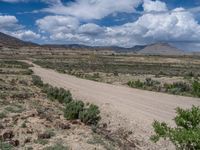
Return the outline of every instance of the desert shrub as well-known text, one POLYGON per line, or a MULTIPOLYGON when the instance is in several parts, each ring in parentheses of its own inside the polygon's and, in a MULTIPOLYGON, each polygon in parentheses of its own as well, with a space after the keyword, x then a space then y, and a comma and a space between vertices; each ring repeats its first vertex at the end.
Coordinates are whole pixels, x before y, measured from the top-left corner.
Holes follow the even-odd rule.
POLYGON ((84 103, 81 101, 71 101, 70 103, 66 104, 66 106, 64 112, 64 117, 69 120, 78 119, 79 119, 79 115, 81 111, 82 112, 84 108, 84 103))
POLYGON ((161 83, 158 81, 153 80, 150 78, 146 78, 144 84, 147 86, 152 86, 159 85, 161 83))
POLYGON ((143 88, 144 87, 144 83, 139 80, 135 81, 130 81, 126 84, 128 84, 128 86, 135 88, 143 88))
POLYGON ((6 116, 5 112, 0 112, 0 119, 2 119, 6 117, 6 116))
POLYGON ((5 111, 13 113, 21 113, 26 109, 24 108, 20 105, 15 105, 17 106, 8 106, 4 108, 5 111))
POLYGON ((19 84, 21 84, 25 86, 29 85, 28 84, 28 81, 26 80, 19 80, 19 84))
POLYGON ((48 144, 50 142, 46 139, 42 139, 38 138, 40 139, 35 140, 34 143, 44 145, 48 144))
POLYGON ((58 72, 61 73, 66 73, 66 71, 64 69, 60 68, 55 70, 58 72))
POLYGON ((100 78, 100 74, 98 73, 94 73, 93 76, 95 78, 100 78))
POLYGON ((88 125, 96 125, 100 119, 100 114, 99 116, 100 112, 98 106, 91 104, 88 108, 84 109, 81 113, 80 111, 79 117, 83 123, 87 124, 88 125))
POLYGON ((21 128, 26 128, 27 127, 26 122, 25 120, 21 125, 21 128))
POLYGON ((150 138, 155 142, 159 141, 160 138, 169 139, 175 145, 177 149, 192 150, 200 149, 200 107, 196 107, 194 106, 190 109, 186 109, 186 110, 179 108, 176 109, 177 115, 175 118, 176 127, 169 127, 165 122, 159 123, 161 122, 156 121, 153 123, 153 127, 155 132, 155 135, 154 135, 150 138))
POLYGON ((5 61, 1 61, 0 66, 6 68, 21 68, 26 69, 30 67, 32 67, 32 65, 30 65, 25 62, 18 61, 12 60, 3 60, 5 61))
POLYGON ((194 77, 195 76, 193 72, 189 72, 185 75, 189 77, 194 77))
POLYGON ((28 69, 25 74, 28 75, 32 75, 33 73, 34 72, 30 69, 28 69))
POLYGON ((72 96, 70 91, 68 90, 69 91, 64 90, 66 89, 60 88, 58 92, 57 98, 60 103, 68 103, 72 100, 72 96))
POLYGON ((85 107, 84 103, 81 101, 71 101, 70 103, 66 104, 65 110, 64 113, 65 118, 69 120, 78 119, 79 119, 84 123, 88 125, 96 125, 100 119, 100 112, 98 106, 92 104, 88 106, 90 107, 85 107))
POLYGON ((36 75, 32 75, 32 80, 33 84, 39 87, 42 87, 43 86, 43 82, 40 77, 36 75))
POLYGON ((113 75, 115 76, 119 76, 119 73, 116 71, 114 71, 113 75))
POLYGON ((54 135, 55 137, 55 132, 51 129, 47 129, 46 131, 40 134, 38 134, 38 139, 49 139, 53 137, 54 135))
POLYGON ((153 86, 153 80, 150 78, 146 78, 144 84, 145 82, 145 85, 149 86, 153 86))
POLYGON ((83 78, 94 81, 98 81, 100 77, 99 74, 100 73, 96 73, 92 75, 88 74, 86 74, 82 77, 80 78, 83 78))
POLYGON ((5 142, 4 142, 0 140, 0 149, 3 150, 11 150, 15 148, 10 144, 5 142))
POLYGON ((200 97, 200 82, 199 82, 195 80, 192 84, 192 93, 196 96, 200 97))
MULTIPOLYGON (((0 99, 4 99, 9 95, 5 93, 0 93, 0 99)), ((0 90, 2 90, 1 87, 0 85, 0 90)))
POLYGON ((54 101, 55 100, 56 100, 60 103, 64 103, 65 105, 64 113, 64 117, 69 120, 78 119, 79 119, 86 124, 91 125, 91 124, 96 125, 100 119, 100 112, 97 106, 95 105, 89 105, 89 106, 87 109, 82 101, 74 101, 72 97, 72 95, 70 91, 66 91, 65 89, 61 88, 54 87, 48 84, 44 84, 40 82, 42 80, 36 76, 33 78, 34 83, 40 87, 41 87, 43 92, 46 93, 48 98, 54 101))
POLYGON ((184 92, 190 92, 191 90, 191 88, 189 84, 182 82, 176 82, 172 84, 165 84, 164 86, 167 92, 174 94, 180 94, 184 92))
POLYGON ((46 93, 48 98, 52 100, 58 100, 59 103, 69 103, 72 99, 72 95, 70 91, 66 91, 65 89, 61 88, 54 87, 48 84, 45 84, 43 87, 43 92, 45 92, 46 93))
POLYGON ((153 80, 150 78, 146 78, 144 82, 140 81, 141 80, 134 81, 130 81, 126 84, 128 84, 128 86, 135 88, 137 88, 149 90, 159 91, 159 88, 160 82, 153 80))
POLYGON ((26 99, 30 98, 33 94, 34 93, 22 92, 20 93, 14 93, 9 96, 13 99, 14 99, 23 100, 21 99, 26 99))

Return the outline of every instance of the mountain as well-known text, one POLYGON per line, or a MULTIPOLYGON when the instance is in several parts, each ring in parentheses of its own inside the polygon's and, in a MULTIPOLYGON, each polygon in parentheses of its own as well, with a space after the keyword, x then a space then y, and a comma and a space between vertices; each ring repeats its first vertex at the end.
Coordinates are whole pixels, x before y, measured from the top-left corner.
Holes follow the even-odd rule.
POLYGON ((143 49, 142 49, 137 53, 141 54, 154 55, 179 55, 184 54, 184 51, 174 47, 167 43, 157 43, 149 45, 148 45, 143 49))
POLYGON ((0 47, 8 47, 17 48, 27 46, 29 47, 38 46, 38 45, 34 43, 28 42, 23 41, 16 38, 8 35, 1 32, 0 33, 0 47))
POLYGON ((93 49, 95 49, 91 46, 90 46, 79 44, 45 44, 43 45, 42 46, 42 47, 47 48, 59 48, 74 49, 90 49, 88 50, 93 49))
POLYGON ((90 46, 79 44, 67 44, 69 45, 62 44, 64 45, 54 44, 38 45, 34 43, 30 42, 26 42, 16 38, 0 32, 0 47, 16 48, 25 47, 33 47, 50 48, 72 49, 73 50, 92 50, 101 51, 99 50, 111 51, 119 53, 133 53, 147 55, 180 55, 185 54, 184 51, 181 50, 175 47, 174 47, 167 43, 158 43, 147 45, 137 45, 130 48, 126 48, 117 46, 90 46))
POLYGON ((184 51, 181 50, 174 47, 167 43, 154 43, 156 44, 144 45, 138 45, 128 48, 116 46, 89 46, 80 44, 76 44, 60 45, 43 45, 44 47, 53 48, 62 48, 78 50, 94 50, 99 51, 103 50, 112 51, 118 53, 134 53, 148 55, 179 55, 184 54, 184 51))
POLYGON ((44 46, 42 47, 51 48, 62 48, 73 49, 77 50, 78 49, 94 50, 98 51, 103 50, 112 51, 120 53, 129 52, 135 52, 135 53, 142 49, 146 47, 145 45, 143 46, 144 45, 139 45, 129 48, 122 47, 116 46, 91 46, 80 44, 69 44, 65 45, 51 44, 46 44, 41 46, 44 46))
POLYGON ((128 48, 116 46, 108 46, 100 47, 102 46, 94 47, 98 50, 103 50, 101 49, 105 50, 109 50, 119 53, 127 53, 131 52, 136 53, 142 49, 146 47, 146 45, 136 45, 136 46, 128 48))

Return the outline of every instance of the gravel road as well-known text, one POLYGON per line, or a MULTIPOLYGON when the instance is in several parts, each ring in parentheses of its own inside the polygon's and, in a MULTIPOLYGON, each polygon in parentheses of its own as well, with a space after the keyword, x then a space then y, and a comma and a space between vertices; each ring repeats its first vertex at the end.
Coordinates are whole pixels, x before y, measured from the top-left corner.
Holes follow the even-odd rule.
POLYGON ((162 93, 140 90, 127 87, 114 85, 87 80, 78 78, 65 74, 61 74, 53 70, 42 68, 39 66, 35 65, 32 69, 36 75, 40 76, 44 82, 58 87, 62 87, 68 90, 70 90, 75 98, 94 103, 100 106, 100 108, 104 111, 103 114, 107 120, 116 125, 123 125, 131 128, 132 127, 136 135, 145 140, 146 140, 152 132, 151 124, 155 120, 165 121, 173 125, 172 120, 175 115, 175 108, 178 107, 187 108, 193 105, 200 105, 200 99, 196 98, 187 97, 171 95, 162 93))

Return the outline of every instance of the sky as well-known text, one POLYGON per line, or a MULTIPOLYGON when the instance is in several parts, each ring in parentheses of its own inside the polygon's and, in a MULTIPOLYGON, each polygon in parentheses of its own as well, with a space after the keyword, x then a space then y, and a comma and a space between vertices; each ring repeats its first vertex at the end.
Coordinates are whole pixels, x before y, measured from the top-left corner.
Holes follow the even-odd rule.
POLYGON ((112 46, 131 47, 137 45, 145 45, 160 42, 168 43, 181 49, 192 51, 200 51, 200 0, 0 0, 0 32, 2 32, 26 41, 30 41, 42 44, 82 44, 94 46, 112 46))

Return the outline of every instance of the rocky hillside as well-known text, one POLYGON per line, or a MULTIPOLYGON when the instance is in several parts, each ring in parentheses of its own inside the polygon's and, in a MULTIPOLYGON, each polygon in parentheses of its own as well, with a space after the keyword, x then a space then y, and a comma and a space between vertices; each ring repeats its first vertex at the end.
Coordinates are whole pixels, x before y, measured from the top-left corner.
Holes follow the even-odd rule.
POLYGON ((32 46, 37 46, 37 44, 29 42, 26 42, 18 39, 14 37, 8 35, 1 32, 0 33, 0 47, 13 47, 15 48, 27 46, 34 47, 32 46))

